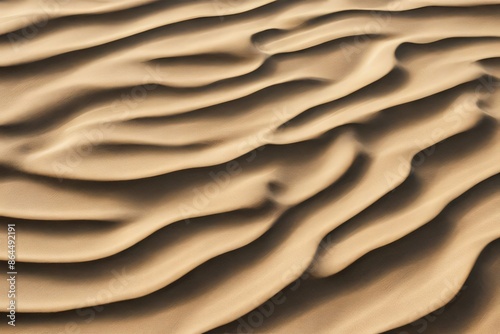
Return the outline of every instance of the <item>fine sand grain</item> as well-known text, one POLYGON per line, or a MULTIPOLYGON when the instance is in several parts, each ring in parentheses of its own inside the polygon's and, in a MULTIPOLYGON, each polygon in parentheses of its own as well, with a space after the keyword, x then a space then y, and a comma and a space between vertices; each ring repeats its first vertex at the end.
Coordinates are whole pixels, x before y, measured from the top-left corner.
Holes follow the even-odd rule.
POLYGON ((42 0, 4 0, 0 2, 0 252, 2 278, 8 273, 7 226, 16 225, 16 327, 8 326, 8 284, 0 283, 1 333, 45 334, 225 334, 372 334, 381 333, 500 334, 500 0, 42 0))

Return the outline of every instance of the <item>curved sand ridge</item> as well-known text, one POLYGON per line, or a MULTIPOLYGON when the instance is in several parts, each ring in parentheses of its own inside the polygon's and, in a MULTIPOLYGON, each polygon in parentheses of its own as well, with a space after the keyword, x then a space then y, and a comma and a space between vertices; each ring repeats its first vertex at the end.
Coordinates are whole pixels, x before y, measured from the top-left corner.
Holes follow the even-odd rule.
MULTIPOLYGON (((498 328, 500 225, 500 0, 450 1, 275 0, 69 1, 9 1, 0 1, 0 103, 0 235, 5 240, 8 223, 17 224, 17 328, 2 325, 1 333, 385 333, 494 333, 498 328)), ((7 288, 0 286, 0 307, 7 309, 7 288)), ((6 268, 7 253, 0 251, 0 259, 6 268)))

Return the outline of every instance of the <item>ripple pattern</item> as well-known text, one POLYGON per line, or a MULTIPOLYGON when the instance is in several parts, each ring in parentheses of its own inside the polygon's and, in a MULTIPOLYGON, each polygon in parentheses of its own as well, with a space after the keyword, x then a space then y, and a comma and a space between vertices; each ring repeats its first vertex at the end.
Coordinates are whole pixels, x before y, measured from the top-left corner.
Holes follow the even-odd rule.
MULTIPOLYGON (((80 0, 0 0, 0 248, 5 243, 8 224, 17 224, 17 327, 1 323, 1 333, 265 334, 499 333, 500 265, 500 0, 367 1, 363 0, 80 0)), ((0 311, 5 321, 9 303, 6 285, 0 285, 0 311)), ((0 260, 6 269, 8 256, 2 248, 0 260)))

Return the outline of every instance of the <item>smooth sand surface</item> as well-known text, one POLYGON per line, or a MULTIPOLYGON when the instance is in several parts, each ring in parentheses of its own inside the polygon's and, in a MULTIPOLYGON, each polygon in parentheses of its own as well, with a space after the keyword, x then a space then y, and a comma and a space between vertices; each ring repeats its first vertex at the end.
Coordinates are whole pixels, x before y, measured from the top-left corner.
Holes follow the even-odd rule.
POLYGON ((8 286, 0 283, 1 333, 163 334, 206 333, 327 334, 500 333, 500 0, 119 0, 3 0, 0 5, 0 258, 7 273, 7 224, 17 224, 16 327, 7 326, 8 286))

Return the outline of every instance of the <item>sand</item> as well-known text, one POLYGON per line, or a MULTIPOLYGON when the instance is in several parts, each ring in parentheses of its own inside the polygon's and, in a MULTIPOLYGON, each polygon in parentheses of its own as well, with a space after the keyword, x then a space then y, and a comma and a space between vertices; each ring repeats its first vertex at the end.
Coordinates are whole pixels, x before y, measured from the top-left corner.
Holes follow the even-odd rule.
POLYGON ((10 284, 0 284, 1 333, 250 334, 500 333, 500 89, 500 1, 496 0, 338 0, 78 0, 0 0, 0 242, 3 277, 8 277, 7 224, 16 224, 16 298, 8 297, 10 284), (14 298, 16 307, 15 327, 8 324, 9 306, 14 298))

